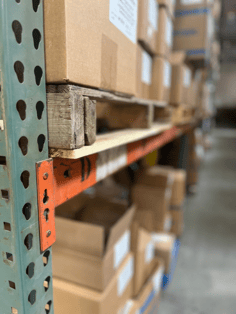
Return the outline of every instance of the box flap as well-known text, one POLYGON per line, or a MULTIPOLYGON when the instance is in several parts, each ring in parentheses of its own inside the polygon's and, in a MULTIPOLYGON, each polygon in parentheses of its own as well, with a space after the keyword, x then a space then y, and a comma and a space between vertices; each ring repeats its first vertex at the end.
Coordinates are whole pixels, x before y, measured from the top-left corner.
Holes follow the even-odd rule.
POLYGON ((186 59, 186 55, 185 51, 183 51, 179 50, 181 51, 176 51, 172 52, 170 59, 170 63, 173 65, 180 65, 185 63, 186 59))
POLYGON ((129 208, 117 222, 110 230, 110 234, 109 232, 106 248, 106 252, 111 248, 114 246, 114 245, 119 239, 125 231, 126 230, 130 228, 131 223, 134 216, 135 211, 135 207, 134 205, 129 208))
POLYGON ((76 250, 93 255, 100 257, 102 257, 104 249, 105 235, 104 229, 103 227, 86 223, 58 217, 56 217, 55 220, 56 224, 57 236, 57 244, 71 249, 76 250))

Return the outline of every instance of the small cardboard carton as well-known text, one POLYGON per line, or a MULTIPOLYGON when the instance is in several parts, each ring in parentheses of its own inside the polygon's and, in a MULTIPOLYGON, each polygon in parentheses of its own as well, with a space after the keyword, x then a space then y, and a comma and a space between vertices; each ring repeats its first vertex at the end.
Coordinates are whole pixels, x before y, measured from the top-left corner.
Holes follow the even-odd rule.
POLYGON ((156 54, 156 46, 157 36, 159 31, 158 27, 159 21, 159 6, 157 0, 139 0, 139 9, 138 30, 138 39, 142 46, 148 51, 153 54, 156 54))
MULTIPOLYGON (((174 42, 173 49, 174 51, 183 50, 186 52, 187 56, 190 61, 204 60, 208 60, 210 55, 210 44, 214 34, 214 24, 210 8, 205 4, 205 1, 202 1, 201 6, 197 8, 193 9, 180 9, 176 11, 176 16, 174 24, 174 42)), ((203 65, 206 63, 202 63, 203 65)))
POLYGON ((123 262, 119 269, 109 284, 103 292, 100 292, 77 285, 54 277, 53 283, 54 293, 54 301, 55 313, 60 314, 70 313, 77 314, 106 314, 117 313, 120 308, 122 308, 131 297, 133 288, 134 259, 132 254, 130 253, 123 262))
POLYGON ((162 6, 166 7, 170 14, 172 18, 173 19, 174 19, 174 15, 175 11, 176 0, 157 0, 160 6, 162 6))
POLYGON ((154 260, 155 254, 154 245, 152 239, 152 237, 150 233, 141 228, 140 228, 138 232, 138 236, 136 248, 134 251, 135 261, 134 285, 134 297, 135 297, 139 294, 142 287, 153 271, 156 264, 155 263, 155 258, 154 260))
POLYGON ((165 275, 169 273, 171 268, 172 256, 175 245, 176 238, 174 235, 166 233, 154 233, 152 234, 152 238, 155 248, 155 253, 157 257, 162 259, 164 262, 165 275))
POLYGON ((156 100, 165 102, 169 102, 171 85, 171 71, 172 71, 170 62, 166 59, 162 57, 156 56, 153 59, 153 65, 152 82, 150 96, 150 98, 156 100))
POLYGON ((170 212, 172 219, 172 224, 171 228, 170 233, 173 233, 176 237, 180 237, 182 235, 184 227, 184 220, 183 213, 184 215, 183 206, 176 206, 173 208, 171 208, 170 212))
MULTIPOLYGON (((128 208, 122 204, 118 204, 96 197, 91 200, 81 209, 77 213, 77 218, 79 221, 57 217, 56 216, 57 239, 55 246, 53 248, 53 267, 55 276, 99 291, 103 291, 115 275, 117 270, 130 250, 130 227, 134 214, 135 210, 134 206, 128 208)), ((67 210, 65 203, 65 211, 67 210)))
POLYGON ((139 311, 138 313, 148 314, 153 307, 155 303, 159 300, 162 284, 163 279, 164 269, 163 261, 160 259, 156 259, 157 266, 156 267, 152 274, 146 282, 143 287, 136 299, 135 299, 138 304, 139 311))
POLYGON ((157 55, 167 58, 169 57, 172 50, 173 42, 173 23, 170 15, 166 7, 160 7, 159 10, 159 19, 158 32, 156 42, 156 49, 155 51, 157 55))
POLYGON ((188 102, 190 95, 191 90, 192 72, 190 67, 186 65, 185 61, 186 59, 186 55, 184 51, 177 51, 172 53, 170 60, 170 62, 172 66, 172 75, 171 86, 170 99, 170 103, 174 105, 181 105, 183 104, 188 105, 188 102))
POLYGON ((136 95, 137 97, 142 98, 150 99, 150 92, 152 81, 152 56, 147 52, 140 46, 138 44, 137 51, 137 78, 136 95))
POLYGON ((135 94, 136 84, 136 53, 138 10, 138 1, 94 0, 81 1, 63 0, 47 0, 44 5, 45 54, 46 58, 46 77, 47 83, 67 83, 77 84, 130 94, 135 94))

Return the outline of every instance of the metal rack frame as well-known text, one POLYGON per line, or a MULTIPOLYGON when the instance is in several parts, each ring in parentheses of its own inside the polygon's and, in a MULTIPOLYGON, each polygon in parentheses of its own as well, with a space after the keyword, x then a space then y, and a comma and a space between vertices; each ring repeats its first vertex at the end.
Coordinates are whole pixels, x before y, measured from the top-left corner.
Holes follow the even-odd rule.
POLYGON ((0 267, 0 313, 5 314, 35 314, 53 314, 51 251, 50 247, 42 253, 40 247, 39 220, 37 199, 36 162, 48 159, 45 76, 43 28, 43 2, 39 0, 0 0, 0 79, 1 85, 0 102, 1 106, 0 111, 1 128, 0 133, 0 194, 0 248, 1 252, 0 267))
POLYGON ((110 170, 103 175, 98 176, 98 167, 97 160, 103 160, 109 152, 114 155, 116 151, 109 150, 74 160, 58 158, 49 160, 45 76, 43 18, 43 0, 0 0, 0 171, 0 248, 1 252, 0 267, 0 314, 53 314, 52 261, 51 246, 55 240, 54 208, 109 175, 171 141, 186 131, 191 127, 174 128, 157 135, 121 146, 125 153, 125 162, 112 168, 108 159, 107 166, 110 170), (91 168, 88 172, 88 164, 91 168))

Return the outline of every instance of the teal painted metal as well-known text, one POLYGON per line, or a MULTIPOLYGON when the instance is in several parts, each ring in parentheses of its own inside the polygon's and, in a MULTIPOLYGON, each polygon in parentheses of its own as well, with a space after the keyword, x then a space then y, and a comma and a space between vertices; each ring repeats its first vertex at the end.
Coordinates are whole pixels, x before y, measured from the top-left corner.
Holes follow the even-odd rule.
POLYGON ((45 252, 40 251, 37 199, 36 172, 35 163, 48 158, 45 80, 43 25, 43 5, 42 0, 0 0, 0 78, 1 82, 0 103, 0 221, 0 314, 7 314, 53 314, 52 276, 51 257, 51 248, 45 252), (43 286, 45 282, 49 282, 49 288, 43 286))

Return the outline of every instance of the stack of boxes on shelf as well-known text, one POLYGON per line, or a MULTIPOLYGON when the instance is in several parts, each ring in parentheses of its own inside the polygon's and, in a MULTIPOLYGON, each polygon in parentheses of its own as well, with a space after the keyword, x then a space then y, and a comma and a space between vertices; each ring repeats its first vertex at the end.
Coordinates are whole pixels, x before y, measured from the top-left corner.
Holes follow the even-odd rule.
MULTIPOLYGON (((196 117, 205 118, 213 115, 214 113, 212 99, 215 81, 219 78, 220 62, 219 64, 220 46, 216 36, 221 10, 221 1, 202 0, 198 1, 188 0, 177 0, 176 5, 174 28, 174 42, 173 47, 174 51, 185 51, 187 58, 186 60, 192 68, 192 78, 198 82, 191 85, 195 87, 194 97, 196 100, 194 105, 196 109, 196 117), (200 85, 199 82, 199 74, 200 76, 200 85)), ((188 104, 192 101, 190 100, 188 104)))

